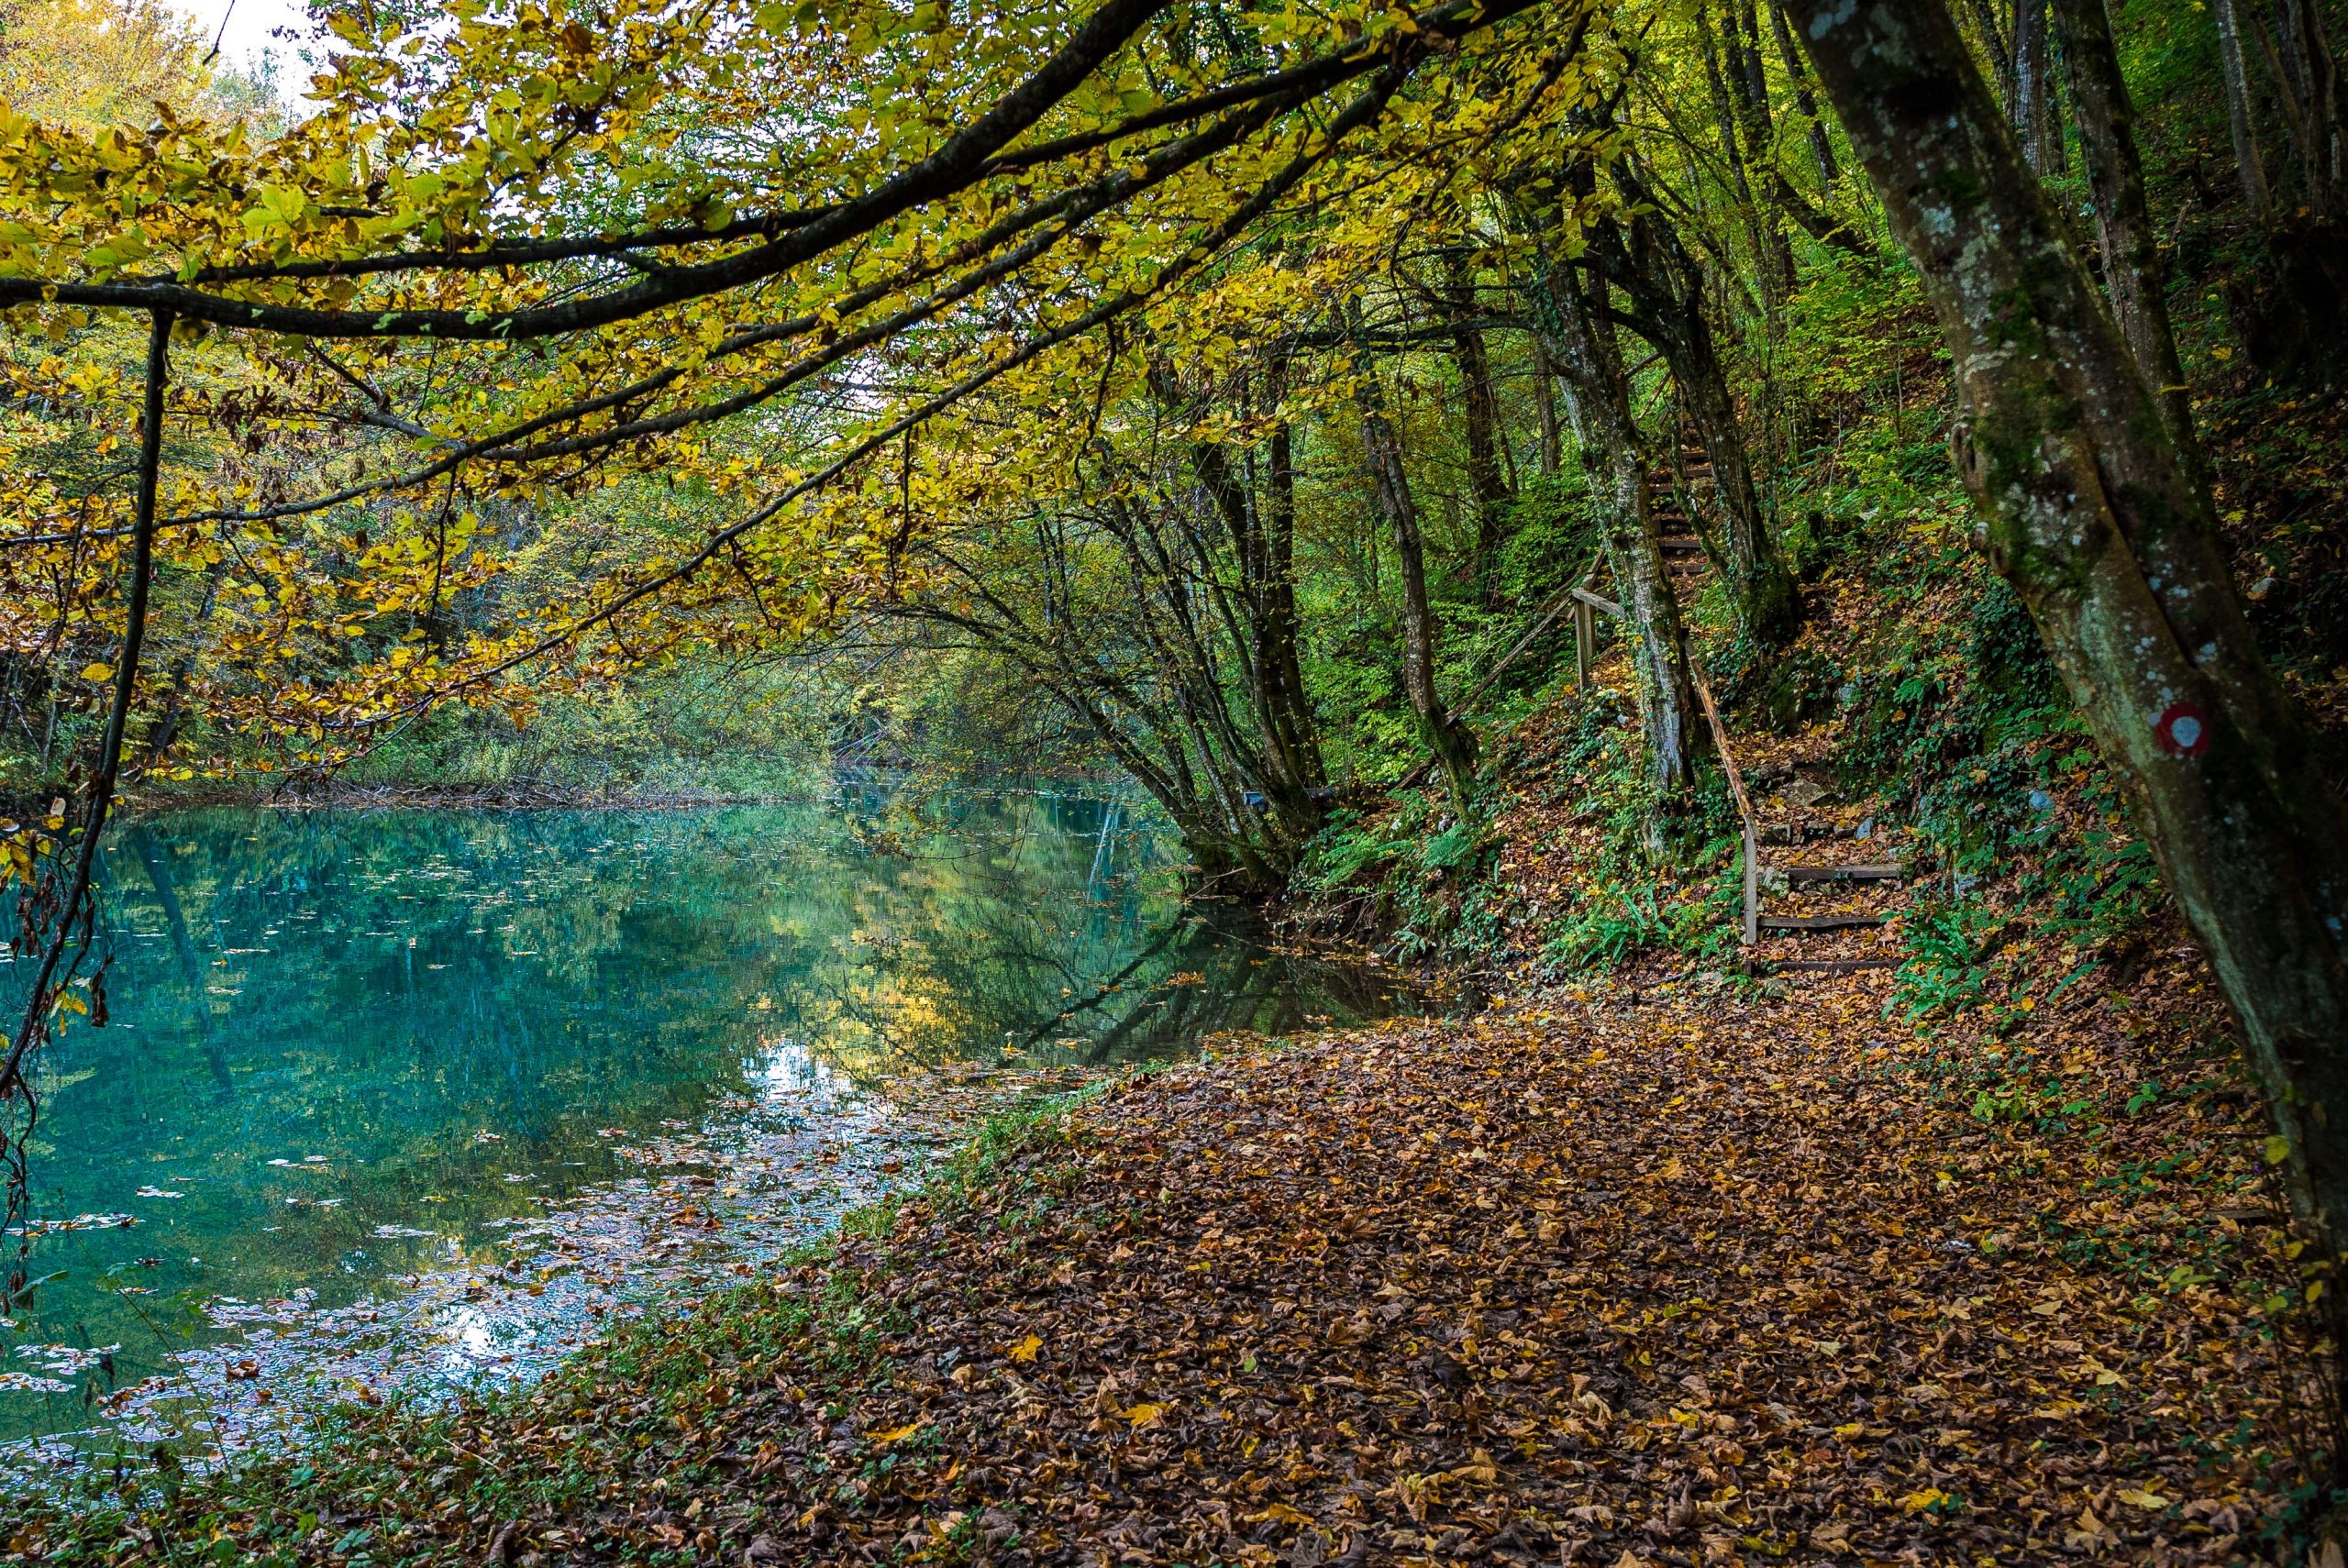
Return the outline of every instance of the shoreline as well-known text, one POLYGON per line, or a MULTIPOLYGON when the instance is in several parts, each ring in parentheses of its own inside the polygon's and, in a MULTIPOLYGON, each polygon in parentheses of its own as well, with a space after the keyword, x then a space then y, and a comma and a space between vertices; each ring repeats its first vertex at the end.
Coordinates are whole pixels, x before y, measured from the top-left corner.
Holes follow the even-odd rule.
POLYGON ((2040 1562, 2085 1551, 2146 1563, 2220 1563, 2287 1519, 2287 1408, 2299 1392, 2289 1330, 2232 1307, 2280 1235, 2260 1202, 2254 1119, 2217 1091, 2105 1123, 2099 1137, 1981 1121, 1932 1089, 1928 1044, 1886 1039, 1872 976, 1773 1001, 1699 985, 1518 994, 1472 1020, 1403 1020, 1232 1049, 1026 1106, 984 1123, 915 1193, 848 1217, 827 1242, 690 1310, 633 1326, 581 1353, 537 1389, 439 1414, 354 1408, 327 1427, 320 1452, 267 1457, 133 1515, 28 1522, 12 1538, 29 1562, 95 1563, 121 1540, 213 1535, 253 1562, 557 1564, 657 1553, 679 1562, 1493 1562, 1634 1564, 1880 1561, 2040 1562), (2201 1172, 2132 1201, 2100 1176, 2189 1148, 2201 1172), (2168 1289, 2126 1265, 2131 1248, 2176 1249, 2176 1266, 2211 1282, 2168 1289))
MULTIPOLYGON (((125 800, 127 810, 147 813, 212 807, 243 806, 290 811, 429 809, 501 811, 577 810, 674 810, 703 807, 821 803, 844 788, 903 781, 902 770, 868 769, 836 773, 829 779, 788 789, 745 790, 661 790, 632 786, 578 786, 535 782, 362 785, 334 783, 322 788, 251 789, 179 792, 131 792, 125 800)), ((1114 789, 1113 781, 1071 778, 1012 784, 955 786, 977 793, 1001 795, 1044 792, 1053 786, 1065 792, 1114 789)))

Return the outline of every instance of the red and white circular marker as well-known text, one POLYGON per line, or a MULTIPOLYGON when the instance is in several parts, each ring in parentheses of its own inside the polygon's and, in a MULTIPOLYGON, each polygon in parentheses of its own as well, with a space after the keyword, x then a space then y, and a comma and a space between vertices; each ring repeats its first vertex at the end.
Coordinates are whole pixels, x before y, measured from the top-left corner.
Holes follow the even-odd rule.
POLYGON ((2208 745, 2208 724, 2204 712, 2194 703, 2180 701, 2161 714, 2155 723, 2154 734, 2159 745, 2172 756, 2187 757, 2198 755, 2208 745))

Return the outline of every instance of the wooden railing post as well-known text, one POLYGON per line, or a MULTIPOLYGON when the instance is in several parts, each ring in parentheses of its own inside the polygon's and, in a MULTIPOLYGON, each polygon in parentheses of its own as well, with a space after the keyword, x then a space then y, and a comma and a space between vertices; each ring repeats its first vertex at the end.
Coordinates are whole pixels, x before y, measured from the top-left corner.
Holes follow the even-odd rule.
POLYGON ((1744 878, 1744 907, 1743 944, 1748 948, 1757 944, 1758 930, 1758 878, 1759 868, 1755 829, 1748 814, 1743 825, 1744 878))
POLYGON ((1758 944, 1758 881, 1760 870, 1756 819, 1738 767, 1729 747, 1725 730, 1700 664, 1691 654, 1688 660, 1691 682, 1700 700, 1742 819, 1743 828, 1744 885, 1743 944, 1748 948, 1758 944))

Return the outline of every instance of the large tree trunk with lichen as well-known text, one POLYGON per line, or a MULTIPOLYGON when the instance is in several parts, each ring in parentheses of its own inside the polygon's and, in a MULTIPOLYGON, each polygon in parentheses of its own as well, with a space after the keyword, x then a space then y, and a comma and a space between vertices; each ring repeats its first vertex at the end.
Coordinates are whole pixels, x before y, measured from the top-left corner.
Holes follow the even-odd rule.
POLYGON ((1621 602, 1628 618, 1644 726, 1648 742, 1651 782, 1666 812, 1683 804, 1691 787, 1693 757, 1701 748, 1683 630, 1655 521, 1645 459, 1629 405, 1628 386, 1611 326, 1585 293, 1581 281, 1550 260, 1528 290, 1545 347, 1567 390, 1567 411, 1589 479, 1591 499, 1621 602))
POLYGON ((2021 595, 2103 752, 2130 788, 2139 822, 2239 1017, 2246 1052, 2284 1142, 2291 1202, 2326 1272, 2348 1251, 2348 824, 2298 712, 2257 650, 2219 544, 2209 491, 2166 430, 2157 403, 1975 68, 1941 0, 1811 0, 1798 28, 1899 237, 1913 256, 1953 359, 1961 405, 1953 444, 1979 512, 1988 557, 2021 595))

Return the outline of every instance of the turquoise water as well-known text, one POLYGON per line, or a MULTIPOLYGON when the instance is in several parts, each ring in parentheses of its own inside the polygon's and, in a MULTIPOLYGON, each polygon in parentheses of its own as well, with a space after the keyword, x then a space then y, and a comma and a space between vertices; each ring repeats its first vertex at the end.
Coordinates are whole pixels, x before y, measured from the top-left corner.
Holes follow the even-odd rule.
POLYGON ((880 802, 650 811, 300 812, 225 808, 150 819, 117 834, 105 855, 108 1027, 69 1029, 39 1063, 29 1293, 0 1329, 0 1437, 111 1432, 141 1443, 199 1427, 226 1441, 238 1422, 451 1369, 532 1365, 667 1284, 689 1293, 812 1233, 841 1209, 907 1178, 963 1117, 1005 1089, 1184 1051, 1216 1028, 1277 1032, 1393 1010, 1393 984, 1378 970, 1282 954, 1257 941, 1235 914, 1184 908, 1147 835, 1102 835, 1104 812, 1091 801, 1024 797, 902 811, 880 802))

